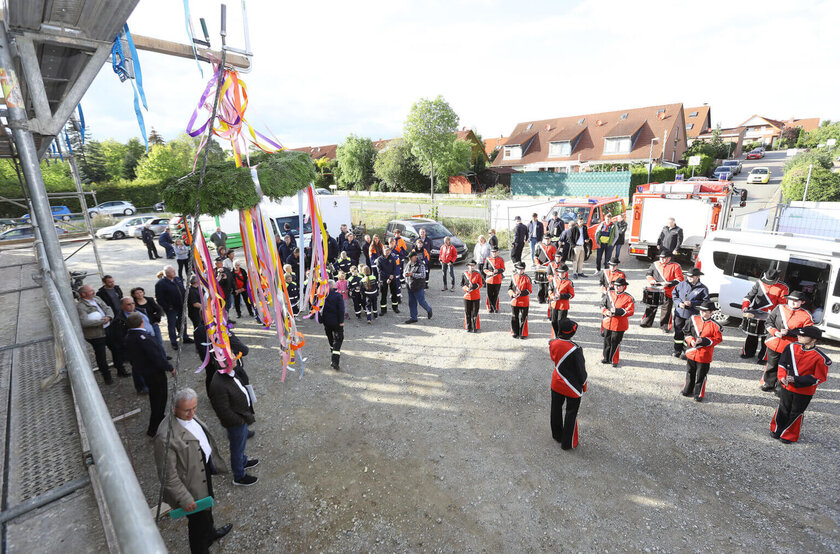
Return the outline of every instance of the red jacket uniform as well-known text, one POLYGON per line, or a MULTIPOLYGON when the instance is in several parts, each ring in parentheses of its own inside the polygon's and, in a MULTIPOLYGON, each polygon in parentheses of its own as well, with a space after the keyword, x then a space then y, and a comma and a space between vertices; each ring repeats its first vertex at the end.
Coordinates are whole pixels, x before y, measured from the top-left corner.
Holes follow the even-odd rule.
POLYGON ((553 276, 549 281, 549 307, 556 310, 568 310, 570 305, 569 300, 575 296, 573 283, 570 279, 553 276), (567 294, 569 298, 562 297, 567 294))
POLYGON ((785 296, 789 293, 789 289, 785 284, 780 282, 770 285, 758 280, 742 302, 742 309, 746 309, 750 308, 770 313, 777 305, 786 304, 785 296))
POLYGON ((623 277, 626 281, 626 276, 624 272, 620 270, 614 270, 604 269, 600 277, 601 291, 603 295, 608 290, 613 290, 612 283, 616 280, 623 277))
POLYGON ((720 325, 712 320, 704 321, 700 315, 693 315, 686 323, 684 330, 686 343, 689 347, 685 353, 687 358, 699 363, 710 363, 713 357, 714 347, 718 344, 722 342, 722 331, 720 325))
POLYGON ((814 394, 818 385, 827 380, 828 369, 832 362, 824 352, 818 348, 805 349, 801 344, 795 343, 788 346, 782 354, 778 366, 777 375, 780 380, 786 376, 794 376, 794 382, 782 386, 789 391, 796 393, 810 396, 814 394))
POLYGON ((483 267, 487 284, 501 284, 505 268, 504 260, 499 255, 494 258, 487 258, 484 263, 483 267))
POLYGON ((587 389, 587 375, 584 358, 581 348, 572 341, 561 338, 557 338, 549 342, 549 351, 551 359, 554 363, 554 370, 551 383, 551 390, 566 397, 580 398, 587 389))
POLYGON ((629 326, 628 318, 635 314, 635 302, 632 296, 625 292, 619 293, 610 290, 602 299, 603 328, 612 331, 626 331, 629 326), (619 315, 610 316, 609 313, 614 308, 619 315))
MULTIPOLYGON (((671 262, 667 264, 663 264, 657 259, 651 266, 646 276, 648 282, 652 284, 659 282, 683 281, 684 279, 682 270, 679 264, 675 262, 671 262)), ((665 286, 664 290, 667 297, 672 297, 672 293, 674 286, 665 286)))
POLYGON ((454 263, 457 259, 457 252, 454 246, 450 245, 443 244, 440 248, 439 255, 439 261, 442 263, 454 263))
POLYGON ((553 262, 556 251, 556 247, 554 245, 550 245, 546 246, 544 243, 539 243, 536 248, 537 253, 534 257, 537 266, 545 265, 549 265, 553 262))
POLYGON ((529 295, 533 290, 531 280, 526 274, 514 274, 511 279, 509 290, 514 291, 514 296, 511 300, 511 306, 518 307, 529 307, 529 295))
POLYGON ((469 300, 480 300, 481 288, 484 282, 479 271, 465 271, 463 275, 461 284, 465 292, 464 299, 469 300))
POLYGON ((789 330, 813 325, 813 321, 810 313, 806 310, 801 308, 794 310, 785 304, 775 307, 766 321, 766 327, 769 335, 765 343, 768 348, 776 352, 783 352, 786 347, 791 344, 797 342, 796 335, 790 334, 780 338, 773 335, 784 328, 789 330))

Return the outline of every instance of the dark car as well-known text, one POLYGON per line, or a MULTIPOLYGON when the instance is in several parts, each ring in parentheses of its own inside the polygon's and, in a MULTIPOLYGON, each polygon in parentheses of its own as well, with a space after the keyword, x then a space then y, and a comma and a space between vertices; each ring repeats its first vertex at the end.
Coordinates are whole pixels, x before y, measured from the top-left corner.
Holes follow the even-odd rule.
POLYGON ((733 169, 729 166, 722 165, 717 167, 714 171, 713 176, 717 179, 721 181, 726 181, 730 180, 733 174, 733 169))
POLYGON ((453 234, 442 224, 434 220, 422 218, 411 218, 403 220, 392 220, 387 224, 384 242, 387 243, 393 236, 396 229, 400 230, 402 238, 408 243, 413 243, 419 236, 420 229, 425 229, 427 237, 432 240, 432 249, 429 253, 432 264, 439 264, 439 250, 446 236, 450 237, 451 243, 456 249, 457 261, 461 261, 467 257, 468 249, 465 243, 453 234))
MULTIPOLYGON (((8 230, 0 234, 0 241, 10 240, 27 239, 34 238, 34 228, 31 226, 20 226, 8 230)), ((67 233, 67 231, 57 226, 55 228, 57 235, 62 235, 67 233)))

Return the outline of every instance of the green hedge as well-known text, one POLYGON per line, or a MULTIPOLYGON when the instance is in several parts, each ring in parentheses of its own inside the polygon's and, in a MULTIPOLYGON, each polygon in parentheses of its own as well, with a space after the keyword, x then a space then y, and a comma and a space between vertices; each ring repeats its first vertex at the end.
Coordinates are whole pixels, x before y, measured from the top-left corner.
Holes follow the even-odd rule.
MULTIPOLYGON (((656 166, 652 168, 650 175, 650 183, 660 183, 670 181, 674 181, 676 176, 676 168, 656 166)), ((637 186, 648 183, 648 174, 646 168, 633 167, 631 171, 631 177, 629 195, 631 202, 637 186)))

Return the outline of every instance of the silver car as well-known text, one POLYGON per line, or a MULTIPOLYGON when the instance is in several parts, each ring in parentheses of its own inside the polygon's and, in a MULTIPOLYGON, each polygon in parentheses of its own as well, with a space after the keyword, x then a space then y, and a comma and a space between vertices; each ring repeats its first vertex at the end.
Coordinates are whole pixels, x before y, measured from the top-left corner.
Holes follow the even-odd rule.
MULTIPOLYGON (((146 222, 146 223, 150 224, 150 229, 154 234, 156 236, 162 233, 169 225, 169 219, 165 218, 156 218, 151 220, 146 222)), ((145 226, 145 222, 144 224, 137 227, 134 231, 134 237, 140 239, 142 238, 142 231, 145 226)))
POLYGON ((108 201, 88 209, 89 216, 102 215, 133 215, 137 211, 135 207, 131 202, 125 201, 108 201))

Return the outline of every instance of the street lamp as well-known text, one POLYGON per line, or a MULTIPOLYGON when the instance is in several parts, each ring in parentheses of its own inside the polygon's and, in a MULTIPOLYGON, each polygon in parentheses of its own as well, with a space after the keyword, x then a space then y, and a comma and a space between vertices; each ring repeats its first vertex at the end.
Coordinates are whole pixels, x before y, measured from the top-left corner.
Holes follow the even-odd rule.
POLYGON ((650 146, 649 160, 648 167, 648 172, 647 183, 650 184, 650 178, 652 163, 652 151, 653 143, 658 141, 658 137, 654 137, 651 139, 650 146))

